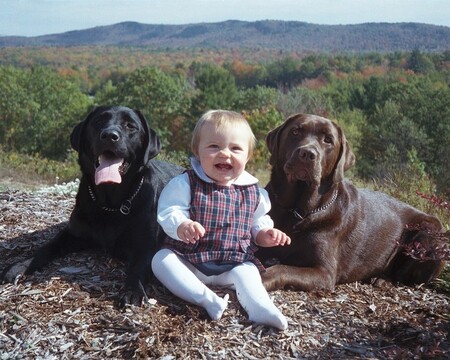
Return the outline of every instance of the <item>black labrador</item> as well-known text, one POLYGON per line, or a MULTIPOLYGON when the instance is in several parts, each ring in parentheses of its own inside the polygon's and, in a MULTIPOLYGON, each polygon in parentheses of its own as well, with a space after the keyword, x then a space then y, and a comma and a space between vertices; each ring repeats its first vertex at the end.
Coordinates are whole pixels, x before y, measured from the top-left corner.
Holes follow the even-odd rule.
POLYGON ((127 262, 127 277, 123 292, 119 300, 119 307, 128 304, 140 305, 144 296, 143 286, 151 277, 151 259, 162 241, 163 232, 156 220, 157 202, 161 191, 170 179, 184 170, 180 166, 152 159, 160 152, 160 143, 157 134, 149 127, 146 118, 138 111, 123 107, 97 107, 80 123, 74 129, 70 138, 72 147, 78 152, 78 160, 82 174, 74 208, 67 226, 48 243, 37 250, 32 258, 11 265, 2 272, 2 280, 9 282, 14 282, 23 275, 30 274, 44 266, 54 259, 70 253, 88 249, 102 249, 111 255, 127 262))

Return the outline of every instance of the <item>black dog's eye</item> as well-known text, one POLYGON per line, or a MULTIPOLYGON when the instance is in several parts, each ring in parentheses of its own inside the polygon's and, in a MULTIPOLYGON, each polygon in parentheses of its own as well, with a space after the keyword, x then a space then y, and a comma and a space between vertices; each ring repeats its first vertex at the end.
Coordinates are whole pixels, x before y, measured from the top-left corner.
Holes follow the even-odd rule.
POLYGON ((136 125, 137 124, 135 124, 131 122, 127 122, 125 125, 126 128, 130 130, 136 130, 138 129, 136 125))

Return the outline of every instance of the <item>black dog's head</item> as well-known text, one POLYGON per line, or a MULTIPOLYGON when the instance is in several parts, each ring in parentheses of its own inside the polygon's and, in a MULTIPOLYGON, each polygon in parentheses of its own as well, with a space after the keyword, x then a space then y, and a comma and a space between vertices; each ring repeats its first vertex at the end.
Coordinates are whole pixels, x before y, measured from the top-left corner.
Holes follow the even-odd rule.
POLYGON ((160 141, 154 130, 149 127, 145 118, 139 111, 124 107, 107 107, 103 106, 96 108, 88 114, 85 120, 78 124, 74 129, 70 138, 72 147, 79 153, 79 161, 82 172, 89 176, 95 176, 95 183, 98 185, 106 183, 120 183, 127 173, 134 173, 145 167, 148 161, 159 153, 160 147, 160 141))

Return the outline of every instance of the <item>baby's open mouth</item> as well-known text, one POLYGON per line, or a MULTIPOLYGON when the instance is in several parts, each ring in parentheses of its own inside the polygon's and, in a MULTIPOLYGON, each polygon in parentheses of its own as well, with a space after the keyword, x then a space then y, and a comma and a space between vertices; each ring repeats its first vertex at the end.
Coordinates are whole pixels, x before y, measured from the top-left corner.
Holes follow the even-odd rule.
POLYGON ((216 164, 215 167, 221 170, 230 170, 232 169, 232 165, 228 164, 216 164))

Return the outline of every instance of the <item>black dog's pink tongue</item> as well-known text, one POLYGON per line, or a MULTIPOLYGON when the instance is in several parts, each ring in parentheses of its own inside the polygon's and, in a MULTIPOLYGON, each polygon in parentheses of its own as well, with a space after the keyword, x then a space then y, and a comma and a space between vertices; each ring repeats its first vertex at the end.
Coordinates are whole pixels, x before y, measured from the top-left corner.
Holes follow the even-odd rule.
POLYGON ((104 183, 121 183, 122 179, 118 168, 122 165, 124 158, 118 158, 101 155, 98 159, 100 165, 96 168, 95 177, 95 181, 96 185, 104 183))

